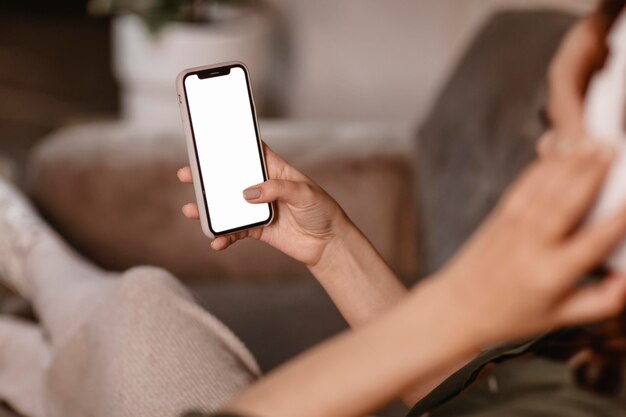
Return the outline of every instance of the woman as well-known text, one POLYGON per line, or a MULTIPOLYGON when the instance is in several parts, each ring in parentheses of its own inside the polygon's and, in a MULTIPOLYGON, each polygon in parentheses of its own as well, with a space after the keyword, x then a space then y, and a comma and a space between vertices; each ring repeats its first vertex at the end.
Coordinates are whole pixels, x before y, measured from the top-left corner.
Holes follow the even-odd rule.
MULTIPOLYGON (((119 275, 102 272, 75 255, 37 216, 23 198, 6 182, 0 183, 3 280, 32 301, 41 322, 41 328, 6 318, 0 320, 0 396, 21 412, 33 416, 140 416, 171 415, 192 409, 211 412, 221 408, 248 416, 361 416, 399 395, 411 406, 486 347, 547 332, 553 328, 595 321, 617 315, 623 308, 626 295, 626 276, 612 275, 595 284, 579 287, 579 277, 600 263, 626 235, 626 209, 602 223, 576 228, 595 199, 613 157, 612 149, 547 139, 541 146, 547 156, 531 165, 512 187, 485 224, 445 268, 410 291, 404 288, 376 251, 333 200, 313 182, 266 148, 267 163, 271 180, 243 192, 251 204, 277 201, 278 217, 270 227, 219 238, 210 244, 218 251, 245 237, 260 239, 307 265, 354 329, 328 341, 242 391, 259 376, 255 362, 242 344, 216 320, 196 305, 185 289, 163 270, 139 267, 119 275)), ((554 69, 552 80, 554 102, 550 104, 557 138, 565 137, 570 125, 570 96, 581 98, 579 71, 589 59, 566 45, 554 69)), ((197 209, 193 204, 184 207, 187 217, 197 217, 197 209)), ((188 168, 178 172, 182 181, 190 182, 188 168)))
MULTIPOLYGON (((585 138, 583 123, 583 100, 586 86, 593 71, 601 66, 605 56, 604 38, 612 20, 621 9, 624 2, 608 2, 602 5, 602 12, 586 19, 576 26, 565 39, 558 55, 550 71, 550 100, 549 111, 554 129, 552 133, 546 135, 539 145, 539 149, 546 159, 557 157, 560 152, 574 151, 578 145, 587 146, 588 143, 577 141, 585 138)), ((306 359, 302 359, 300 365, 294 364, 276 373, 254 387, 231 404, 228 409, 246 411, 250 415, 283 416, 281 406, 286 404, 283 395, 294 399, 293 390, 317 399, 324 398, 330 405, 333 401, 332 395, 321 390, 315 395, 315 387, 310 387, 306 390, 299 387, 293 388, 298 379, 310 379, 313 372, 321 374, 320 379, 326 384, 337 377, 336 372, 320 366, 306 366, 306 359)), ((346 403, 346 408, 336 415, 360 415, 375 408, 390 398, 383 399, 379 404, 375 404, 376 395, 372 392, 382 396, 384 391, 381 387, 389 389, 392 384, 401 381, 399 373, 385 381, 377 380, 355 372, 351 375, 355 380, 351 389, 370 382, 372 386, 365 388, 360 401, 342 398, 346 403), (355 403, 365 407, 361 410, 356 410, 355 403), (373 387, 379 383, 378 391, 373 387)), ((439 381, 463 361, 463 356, 459 355, 453 360, 448 360, 449 366, 440 368, 435 373, 439 378, 428 378, 428 383, 421 382, 407 391, 401 384, 396 387, 398 393, 404 393, 405 401, 410 405, 430 388, 429 383, 434 383, 439 381)), ((577 351, 571 352, 568 344, 560 343, 560 356, 568 356, 572 365, 582 369, 580 362, 585 360, 585 354, 589 355, 589 350, 580 349, 580 343, 577 351)), ((555 272, 537 263, 537 258, 531 254, 524 254, 520 250, 518 254, 524 257, 526 261, 545 271, 548 282, 555 272)), ((550 351, 555 338, 549 338, 538 344, 536 350, 543 356, 556 355, 550 351)), ((312 407, 316 407, 316 411, 309 415, 333 415, 332 408, 323 410, 317 401, 312 407)), ((385 354, 381 355, 380 362, 373 361, 382 367, 394 364, 386 364, 384 358, 394 357, 393 348, 385 354)), ((266 199, 261 198, 260 202, 280 200, 280 193, 270 190, 266 199)), ((185 214, 191 217, 196 217, 195 207, 191 205, 184 208, 185 214)), ((484 275, 489 273, 479 267, 473 268, 465 265, 460 269, 464 271, 477 270, 484 275)), ((551 209, 547 207, 539 207, 537 202, 534 208, 540 213, 548 213, 551 209)), ((620 342, 623 347, 623 327, 613 327, 613 333, 622 333, 620 342)), ((230 244, 233 241, 215 242, 217 250, 230 244)), ((552 198, 567 198, 557 191, 558 187, 552 190, 552 198)), ((475 242, 486 238, 476 236, 467 246, 480 245, 475 242)), ((615 410, 609 408, 595 411, 608 415, 615 410)), ((579 166, 580 174, 590 175, 586 167, 579 166)), ((498 311, 497 306, 487 308, 483 305, 482 311, 498 311)), ((405 360, 398 363, 406 366, 412 357, 409 353, 405 360)), ((180 174, 184 182, 189 179, 188 173, 184 171, 180 174)), ((499 259, 496 248, 489 251, 495 259, 499 259)), ((354 365, 355 369, 368 368, 366 363, 354 365)), ((308 415, 303 409, 299 407, 297 415, 308 415)), ((368 344, 365 342, 355 342, 355 348, 368 344)), ((506 201, 506 197, 499 210, 506 210, 506 201)), ((498 216, 497 211, 486 224, 490 223, 498 216)), ((244 234, 234 237, 235 241, 248 235, 244 234)), ((366 372, 374 372, 374 366, 370 365, 366 372)), ((415 349, 419 342, 415 341, 410 345, 415 349)), ((541 194, 538 183, 534 191, 541 194)), ((481 234, 486 234, 485 230, 489 227, 483 226, 481 234)), ((334 406, 338 406, 340 400, 335 398, 334 406)), ((263 235, 253 235, 253 237, 263 239, 263 235)), ((298 404, 305 399, 301 398, 293 404, 298 404)), ((298 201, 285 201, 296 205, 298 201)), ((463 252, 473 252, 466 247, 463 252)), ((566 410, 563 415, 571 415, 571 408, 569 414, 566 410)), ((533 275, 527 272, 519 276, 533 275)), ((373 360, 370 355, 364 361, 373 360)), ((442 346, 451 346, 443 341, 442 346)), ((501 245, 493 244, 501 250, 501 245)), ((520 265, 518 273, 524 268, 520 265)), ((331 391, 335 386, 327 387, 331 391)), ((417 355, 416 349, 411 354, 417 355)), ((612 295, 620 297, 617 292, 612 295)), ((609 300, 605 299, 606 303, 611 304, 609 300)), ((271 239, 267 239, 268 243, 272 243, 271 239)), ((316 355, 323 356, 319 351, 316 355)), ((293 180, 299 180, 294 175, 293 180)), ((600 338, 596 336, 595 343, 600 338)), ((318 356, 317 360, 324 362, 318 356)), ((308 360, 314 363, 314 358, 308 360)), ((289 411, 295 413, 295 408, 289 411)), ((510 416, 513 410, 508 410, 510 416)), ((263 196, 264 190, 259 193, 263 196)), ((544 179, 552 176, 546 175, 544 179)), ((331 358, 331 353, 326 353, 331 358)), ((616 339, 610 339, 613 343, 616 339)), ((330 359, 325 363, 331 363, 330 359)))

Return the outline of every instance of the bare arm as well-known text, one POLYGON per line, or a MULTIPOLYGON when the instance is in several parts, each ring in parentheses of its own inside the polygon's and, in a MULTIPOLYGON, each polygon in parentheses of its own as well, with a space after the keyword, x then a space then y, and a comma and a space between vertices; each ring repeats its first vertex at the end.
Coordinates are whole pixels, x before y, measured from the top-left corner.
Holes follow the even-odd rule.
POLYGON ((602 319, 621 312, 626 294, 626 278, 622 275, 610 276, 600 283, 584 287, 578 287, 578 277, 605 258, 626 234, 626 208, 608 220, 573 231, 592 204, 612 159, 611 151, 581 147, 578 151, 537 162, 524 173, 491 216, 448 266, 436 276, 419 285, 399 303, 371 321, 323 344, 273 372, 232 402, 227 409, 254 417, 355 417, 364 415, 415 385, 416 381, 426 380, 485 346, 532 335, 557 327, 602 319))
MULTIPOLYGON (((400 303, 409 292, 381 256, 363 234, 355 227, 350 225, 338 235, 342 236, 327 247, 325 257, 310 270, 327 292, 348 323, 353 328, 359 328, 400 303)), ((477 354, 475 349, 460 355, 429 373, 427 377, 418 379, 402 393, 401 398, 407 407, 411 407, 452 374, 463 366, 477 354)), ((426 339, 419 342, 419 344, 427 343, 426 339)))
POLYGON ((336 417, 361 416, 381 406, 416 383, 416 379, 421 380, 441 371, 442 364, 452 363, 472 353, 477 348, 467 341, 472 340, 471 331, 462 315, 450 316, 445 288, 433 282, 423 286, 383 315, 360 326, 357 331, 347 332, 323 344, 269 375, 251 388, 229 406, 228 410, 252 417, 336 417), (431 318, 415 319, 416 310, 428 313, 431 318), (449 348, 441 349, 441 343, 449 348), (439 321, 436 317, 446 318, 439 321))

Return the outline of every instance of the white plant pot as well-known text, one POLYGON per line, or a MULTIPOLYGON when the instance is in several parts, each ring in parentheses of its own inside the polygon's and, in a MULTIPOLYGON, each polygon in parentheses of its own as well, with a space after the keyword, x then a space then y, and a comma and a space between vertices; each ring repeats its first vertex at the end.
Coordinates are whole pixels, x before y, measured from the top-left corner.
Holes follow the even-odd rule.
POLYGON ((262 112, 271 70, 272 57, 272 16, 270 12, 261 10, 235 19, 209 24, 170 23, 156 33, 151 33, 140 18, 131 14, 116 17, 113 26, 113 60, 114 72, 120 84, 122 115, 124 120, 147 130, 168 131, 180 130, 180 119, 174 79, 182 69, 203 65, 235 60, 244 62, 249 68, 257 108, 262 112))

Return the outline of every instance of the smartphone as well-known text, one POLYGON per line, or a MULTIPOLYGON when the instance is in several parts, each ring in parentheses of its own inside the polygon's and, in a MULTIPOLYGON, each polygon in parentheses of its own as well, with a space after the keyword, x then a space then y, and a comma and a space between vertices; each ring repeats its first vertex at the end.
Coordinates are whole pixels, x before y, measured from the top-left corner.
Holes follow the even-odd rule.
POLYGON ((271 204, 250 204, 243 198, 243 190, 268 179, 262 143, 260 139, 254 102, 247 68, 240 61, 193 68, 182 71, 177 78, 177 90, 193 178, 195 191, 203 232, 211 238, 234 233, 247 229, 267 226, 273 221, 274 211, 271 204))

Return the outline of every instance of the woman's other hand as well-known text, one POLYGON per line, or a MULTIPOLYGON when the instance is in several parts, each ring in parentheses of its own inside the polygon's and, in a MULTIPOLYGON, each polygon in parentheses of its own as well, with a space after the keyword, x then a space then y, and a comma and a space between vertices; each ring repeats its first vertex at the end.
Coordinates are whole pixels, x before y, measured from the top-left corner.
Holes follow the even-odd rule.
POLYGON ((626 275, 612 275, 595 284, 580 285, 580 279, 605 259, 626 234, 626 208, 610 218, 580 227, 581 223, 596 198, 613 158, 612 150, 590 142, 533 163, 509 189, 494 212, 440 275, 446 283, 448 290, 467 313, 487 344, 533 335, 558 327, 600 320, 619 313, 623 308, 626 295, 626 275))
MULTIPOLYGON (((266 161, 270 180, 242 191, 246 200, 252 204, 275 202, 276 216, 272 224, 264 228, 256 228, 225 236, 218 237, 210 244, 214 250, 223 250, 238 241, 249 237, 266 242, 286 254, 310 267, 314 267, 320 260, 329 243, 344 234, 347 228, 353 227, 350 221, 337 203, 320 187, 310 179, 290 165, 264 144, 266 161)), ((187 203, 182 209, 185 216, 192 219, 199 219, 198 207, 196 203, 187 203)), ((190 167, 183 167, 177 173, 181 182, 189 184, 193 182, 190 167)))
POLYGON ((626 277, 615 275, 597 283, 580 286, 580 277, 600 262, 626 234, 626 210, 603 222, 579 228, 581 220, 592 203, 612 160, 611 151, 604 148, 582 146, 565 155, 559 154, 535 162, 522 174, 487 221, 445 268, 412 289, 410 293, 365 325, 325 343, 275 371, 246 391, 229 405, 227 409, 243 414, 280 417, 349 416, 367 415, 409 387, 414 387, 414 400, 422 392, 416 384, 446 376, 482 348, 506 341, 535 335, 557 327, 601 319, 617 313, 622 309, 626 292, 626 277))

